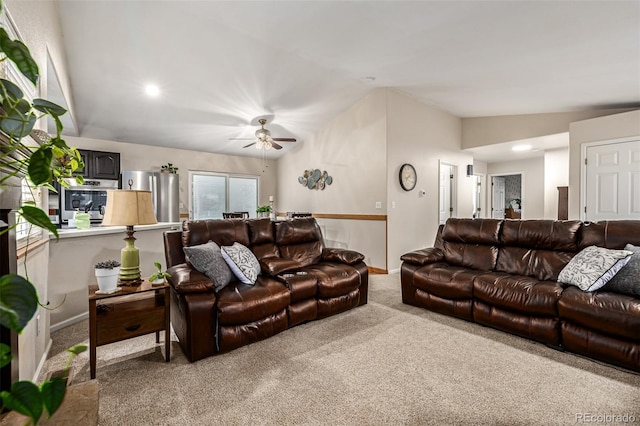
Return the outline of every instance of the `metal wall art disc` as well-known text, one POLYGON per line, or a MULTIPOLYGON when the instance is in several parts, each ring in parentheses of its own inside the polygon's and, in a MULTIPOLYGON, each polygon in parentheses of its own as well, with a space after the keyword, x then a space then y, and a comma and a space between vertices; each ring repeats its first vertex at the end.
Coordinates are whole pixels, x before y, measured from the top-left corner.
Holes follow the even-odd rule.
POLYGON ((318 169, 308 169, 304 171, 303 175, 298 177, 298 181, 301 185, 305 186, 309 189, 324 190, 326 185, 331 185, 333 181, 332 177, 328 175, 327 171, 321 171, 318 169))

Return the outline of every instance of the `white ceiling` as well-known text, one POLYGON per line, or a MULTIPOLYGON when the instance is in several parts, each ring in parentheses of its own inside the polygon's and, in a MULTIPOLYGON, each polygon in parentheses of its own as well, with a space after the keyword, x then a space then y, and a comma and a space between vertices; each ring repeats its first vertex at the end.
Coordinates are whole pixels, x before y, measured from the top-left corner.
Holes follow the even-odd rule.
MULTIPOLYGON (((462 117, 557 112, 640 105, 640 1, 256 1, 57 1, 66 50, 79 135, 87 137, 239 155, 260 155, 256 149, 241 149, 247 143, 228 139, 252 136, 260 116, 267 116, 274 137, 296 137, 301 144, 326 123, 374 89, 389 86, 423 102, 462 117), (159 85, 163 94, 154 100, 145 96, 143 88, 149 81, 159 85)), ((286 144, 284 149, 269 155, 282 155, 292 146, 286 144)))

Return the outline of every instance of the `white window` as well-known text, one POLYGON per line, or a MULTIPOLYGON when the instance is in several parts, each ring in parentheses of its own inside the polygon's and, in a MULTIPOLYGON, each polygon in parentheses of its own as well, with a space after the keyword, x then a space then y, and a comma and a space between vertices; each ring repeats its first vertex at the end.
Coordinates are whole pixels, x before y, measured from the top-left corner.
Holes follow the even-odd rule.
POLYGON ((259 179, 257 176, 235 175, 211 172, 189 172, 190 200, 190 218, 195 220, 221 218, 223 212, 248 212, 250 217, 255 217, 257 208, 259 179))
MULTIPOLYGON (((29 223, 21 216, 17 214, 16 240, 19 247, 26 245, 27 241, 32 242, 36 239, 40 239, 42 235, 42 229, 29 223)), ((34 205, 37 207, 42 208, 42 197, 40 188, 33 187, 28 179, 22 179, 21 196, 21 205, 34 205)))

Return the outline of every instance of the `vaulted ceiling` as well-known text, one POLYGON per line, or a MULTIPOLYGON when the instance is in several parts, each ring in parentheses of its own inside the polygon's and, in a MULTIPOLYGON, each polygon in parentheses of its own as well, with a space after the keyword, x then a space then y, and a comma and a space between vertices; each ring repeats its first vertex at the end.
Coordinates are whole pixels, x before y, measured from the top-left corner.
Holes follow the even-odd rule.
MULTIPOLYGON (((461 117, 542 113, 640 105, 640 1, 188 1, 57 1, 72 87, 78 133, 85 137, 240 155, 259 155, 256 150, 241 148, 247 143, 228 139, 253 136, 259 117, 267 118, 274 137, 295 137, 302 143, 336 116, 376 88, 392 87, 418 100, 461 117), (157 98, 146 97, 143 87, 152 82, 162 90, 157 98)), ((286 154, 286 148, 270 155, 286 154)))

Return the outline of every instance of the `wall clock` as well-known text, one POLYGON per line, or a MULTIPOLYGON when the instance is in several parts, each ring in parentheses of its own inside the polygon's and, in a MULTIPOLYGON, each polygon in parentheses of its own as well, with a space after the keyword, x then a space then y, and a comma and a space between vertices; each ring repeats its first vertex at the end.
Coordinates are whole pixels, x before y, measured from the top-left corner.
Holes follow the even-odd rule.
POLYGON ((416 185, 417 181, 417 176, 415 168, 411 164, 405 163, 400 168, 399 175, 399 179, 402 189, 406 191, 410 191, 414 189, 416 185))

